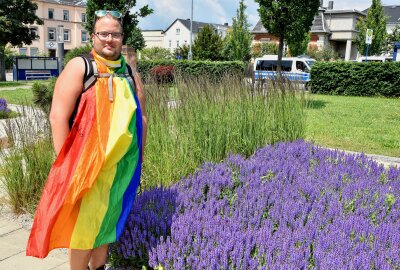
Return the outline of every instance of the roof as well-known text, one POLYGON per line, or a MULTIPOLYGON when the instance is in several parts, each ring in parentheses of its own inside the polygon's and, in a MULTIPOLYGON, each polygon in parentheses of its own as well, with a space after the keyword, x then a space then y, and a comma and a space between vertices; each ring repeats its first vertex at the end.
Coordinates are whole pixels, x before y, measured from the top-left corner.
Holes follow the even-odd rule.
MULTIPOLYGON (((314 17, 313 23, 310 31, 313 33, 330 33, 330 30, 326 24, 326 20, 324 18, 324 14, 328 13, 329 14, 347 14, 351 13, 358 14, 362 16, 365 16, 366 14, 362 12, 355 9, 349 10, 338 10, 328 9, 321 7, 320 6, 318 14, 314 17)), ((259 20, 251 32, 253 34, 265 34, 269 32, 263 27, 263 26, 260 20, 259 20)))
MULTIPOLYGON (((197 33, 201 30, 200 29, 207 25, 210 25, 215 28, 229 28, 229 26, 227 25, 211 23, 207 23, 203 22, 193 21, 192 23, 192 27, 193 33, 197 33)), ((178 21, 180 21, 189 31, 190 29, 190 19, 179 19, 179 18, 175 20, 165 31, 166 32, 178 21)))
POLYGON ((268 33, 268 30, 266 29, 265 28, 262 24, 261 20, 259 20, 251 32, 253 34, 262 33, 266 34, 264 33, 268 33))
POLYGON ((41 0, 44 2, 57 4, 73 6, 80 6, 85 7, 86 5, 86 1, 78 0, 41 0))
POLYGON ((315 16, 312 24, 310 32, 315 33, 329 33, 329 30, 326 24, 326 22, 324 18, 324 14, 325 8, 319 8, 318 14, 315 16))
MULTIPOLYGON (((385 15, 388 16, 388 20, 387 23, 390 24, 400 24, 400 5, 391 5, 387 6, 383 6, 384 12, 385 15)), ((367 13, 369 9, 367 9, 363 11, 366 13, 367 13)))

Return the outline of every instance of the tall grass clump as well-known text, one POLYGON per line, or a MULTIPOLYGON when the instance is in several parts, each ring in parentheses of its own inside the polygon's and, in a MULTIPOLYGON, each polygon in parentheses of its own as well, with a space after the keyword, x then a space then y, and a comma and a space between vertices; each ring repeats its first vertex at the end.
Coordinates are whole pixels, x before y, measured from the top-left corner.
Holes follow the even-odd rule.
POLYGON ((145 186, 169 185, 195 170, 198 166, 206 161, 219 162, 231 153, 236 153, 249 156, 259 147, 281 141, 292 141, 304 137, 305 123, 303 95, 292 85, 277 86, 275 82, 254 86, 245 82, 241 76, 229 75, 222 75, 217 80, 204 77, 183 77, 178 74, 175 78, 175 84, 162 85, 155 83, 147 85, 147 108, 149 120, 149 129, 144 163, 143 180, 145 186))
POLYGON ((3 145, 0 150, 0 156, 2 161, 1 170, 1 180, 12 209, 16 213, 21 213, 25 212, 33 214, 35 210, 54 158, 49 122, 46 115, 41 110, 26 106, 22 106, 17 110, 22 117, 12 119, 7 119, 3 127, 6 132, 8 139, 8 149, 3 145))

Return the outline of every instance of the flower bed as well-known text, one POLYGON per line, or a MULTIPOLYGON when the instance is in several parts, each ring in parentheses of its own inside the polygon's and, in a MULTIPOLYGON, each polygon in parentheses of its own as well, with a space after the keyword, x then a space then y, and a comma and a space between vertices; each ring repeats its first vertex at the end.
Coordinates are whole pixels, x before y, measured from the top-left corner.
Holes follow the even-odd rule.
POLYGON ((182 180, 173 187, 153 189, 138 196, 123 236, 115 246, 111 256, 115 266, 137 266, 146 265, 168 269, 304 269, 308 268, 325 269, 400 269, 400 168, 386 169, 362 155, 347 155, 341 152, 323 149, 301 141, 292 143, 282 143, 260 149, 247 160, 240 156, 232 156, 219 164, 206 164, 194 175, 182 180))

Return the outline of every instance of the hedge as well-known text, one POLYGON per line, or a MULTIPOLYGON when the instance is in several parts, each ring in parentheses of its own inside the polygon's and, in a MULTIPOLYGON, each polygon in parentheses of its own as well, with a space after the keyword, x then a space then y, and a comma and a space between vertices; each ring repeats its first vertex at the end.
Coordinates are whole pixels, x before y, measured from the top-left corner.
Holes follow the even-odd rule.
POLYGON ((400 97, 400 62, 365 62, 361 63, 357 62, 318 62, 311 68, 311 92, 315 93, 333 95, 370 96, 400 97))
POLYGON ((137 64, 138 71, 142 74, 143 78, 147 79, 150 78, 150 70, 157 66, 174 66, 176 72, 177 72, 184 76, 206 76, 209 78, 221 78, 221 76, 226 74, 233 75, 239 74, 244 75, 245 65, 242 61, 195 61, 173 60, 158 60, 154 61, 150 60, 139 60, 137 64))

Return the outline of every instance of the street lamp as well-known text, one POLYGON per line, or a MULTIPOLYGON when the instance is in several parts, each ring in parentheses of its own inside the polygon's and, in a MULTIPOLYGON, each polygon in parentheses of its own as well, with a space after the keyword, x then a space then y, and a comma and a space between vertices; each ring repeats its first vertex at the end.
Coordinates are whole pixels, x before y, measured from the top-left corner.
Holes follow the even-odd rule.
POLYGON ((193 25, 193 0, 191 2, 191 11, 190 28, 190 41, 188 56, 188 60, 191 60, 192 58, 192 41, 193 25))
POLYGON ((62 66, 64 55, 64 26, 62 25, 58 25, 57 28, 57 53, 58 61, 59 67, 58 65, 59 71, 59 75, 63 69, 62 66))

